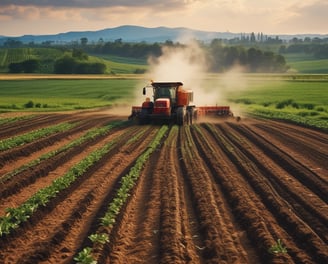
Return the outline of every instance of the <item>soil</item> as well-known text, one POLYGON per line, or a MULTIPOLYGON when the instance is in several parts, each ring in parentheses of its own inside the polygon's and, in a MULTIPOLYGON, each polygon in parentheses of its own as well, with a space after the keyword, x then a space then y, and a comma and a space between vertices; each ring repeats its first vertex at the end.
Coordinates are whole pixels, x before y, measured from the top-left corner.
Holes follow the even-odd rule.
MULTIPOLYGON (((98 263, 290 263, 328 263, 328 137, 326 133, 283 122, 264 120, 246 119, 238 122, 232 120, 214 123, 204 122, 182 127, 171 127, 159 146, 147 161, 136 184, 109 232, 109 241, 97 255, 98 263), (288 252, 274 254, 269 250, 279 239, 288 252)), ((4 124, 0 131, 0 140, 59 123, 66 122, 77 123, 73 128, 24 145, 0 152, 0 216, 4 216, 7 208, 17 207, 39 190, 48 186, 93 151, 111 141, 115 142, 112 149, 77 180, 73 185, 61 192, 48 204, 37 210, 34 215, 10 234, 0 237, 0 263, 75 263, 74 258, 84 248, 91 245, 89 235, 97 232, 100 221, 114 197, 121 180, 154 138, 161 126, 149 125, 140 126, 132 124, 112 129, 108 134, 92 139, 18 173, 14 176, 4 180, 5 175, 49 152, 57 149, 80 137, 92 128, 104 126, 112 121, 125 119, 103 111, 56 113, 34 115, 22 120, 4 124)))

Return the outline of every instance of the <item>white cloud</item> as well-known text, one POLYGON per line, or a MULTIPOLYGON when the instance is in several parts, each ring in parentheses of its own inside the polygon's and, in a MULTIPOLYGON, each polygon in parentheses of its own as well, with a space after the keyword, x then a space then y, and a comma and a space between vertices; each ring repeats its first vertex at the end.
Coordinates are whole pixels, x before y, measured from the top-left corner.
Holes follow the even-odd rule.
POLYGON ((21 0, 0 0, 0 35, 34 34, 43 30, 49 34, 77 30, 93 30, 129 24, 151 27, 163 26, 174 27, 186 27, 203 30, 214 31, 249 32, 262 32, 266 34, 299 33, 327 33, 327 24, 328 3, 324 1, 312 0, 305 0, 301 2, 294 0, 289 1, 283 0, 267 0, 263 1, 253 0, 163 0, 95 0, 91 1, 83 0, 56 1, 44 0, 25 1, 21 0), (32 27, 27 27, 30 22, 32 27))

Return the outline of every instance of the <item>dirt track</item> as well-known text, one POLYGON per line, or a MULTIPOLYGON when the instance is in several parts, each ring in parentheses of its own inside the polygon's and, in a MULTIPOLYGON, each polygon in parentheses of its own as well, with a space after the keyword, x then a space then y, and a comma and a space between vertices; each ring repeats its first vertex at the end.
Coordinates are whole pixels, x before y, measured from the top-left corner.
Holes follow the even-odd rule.
MULTIPOLYGON (((171 127, 160 146, 152 155, 144 167, 141 175, 110 233, 110 241, 99 254, 98 263, 328 263, 328 169, 327 165, 328 149, 328 134, 280 122, 255 120, 249 119, 241 122, 201 123, 186 127, 171 127), (279 238, 287 249, 287 254, 272 254, 267 251, 279 238)), ((82 248, 90 245, 89 235, 97 230, 99 221, 113 197, 121 179, 133 165, 139 155, 145 151, 160 127, 156 126, 129 126, 115 128, 106 134, 60 153, 0 183, 0 216, 4 216, 6 208, 19 206, 38 190, 49 185, 94 150, 115 139, 114 147, 73 184, 50 202, 47 206, 40 209, 25 223, 11 234, 0 238, 0 263, 76 263, 73 259, 82 248)), ((0 152, 0 180, 5 175, 44 154, 59 148, 80 137, 91 128, 101 127, 118 118, 104 113, 91 112, 71 114, 47 114, 1 126, 0 139, 4 139, 43 127, 63 122, 77 123, 75 127, 19 147, 0 152)))

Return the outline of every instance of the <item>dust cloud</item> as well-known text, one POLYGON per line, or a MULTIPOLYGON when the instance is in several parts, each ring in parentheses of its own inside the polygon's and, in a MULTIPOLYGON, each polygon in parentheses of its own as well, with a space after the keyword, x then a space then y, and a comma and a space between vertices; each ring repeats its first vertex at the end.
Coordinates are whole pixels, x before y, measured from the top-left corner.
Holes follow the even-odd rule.
POLYGON ((196 40, 192 40, 179 47, 163 46, 161 57, 152 57, 148 58, 149 70, 145 75, 145 79, 139 81, 135 90, 135 95, 133 105, 139 105, 148 97, 152 98, 152 89, 147 89, 146 96, 142 94, 142 88, 151 83, 151 81, 160 82, 176 82, 181 81, 184 85, 184 89, 192 90, 194 94, 193 104, 197 106, 203 106, 230 105, 233 112, 241 115, 241 110, 237 110, 235 106, 233 107, 227 99, 227 94, 232 91, 235 92, 247 89, 247 82, 243 75, 244 69, 237 65, 231 70, 225 73, 208 73, 209 63, 209 59, 204 49, 203 49, 196 40))
POLYGON ((149 58, 150 71, 147 74, 149 80, 159 81, 171 81, 173 82, 180 81, 184 84, 184 88, 187 89, 193 90, 194 94, 194 105, 199 106, 220 105, 227 104, 226 94, 230 91, 242 90, 246 88, 246 83, 243 77, 243 68, 238 66, 234 67, 231 71, 223 74, 213 74, 208 72, 209 64, 209 59, 204 50, 196 41, 191 41, 180 48, 164 47, 162 50, 162 56, 158 58, 149 58))

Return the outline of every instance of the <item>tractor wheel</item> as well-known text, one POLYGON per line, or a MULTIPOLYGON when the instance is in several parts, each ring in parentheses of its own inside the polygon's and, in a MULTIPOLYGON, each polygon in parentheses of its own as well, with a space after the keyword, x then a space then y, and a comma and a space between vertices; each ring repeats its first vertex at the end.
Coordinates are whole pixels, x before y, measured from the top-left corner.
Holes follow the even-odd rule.
POLYGON ((187 114, 189 126, 190 125, 194 124, 193 123, 193 121, 195 113, 193 108, 190 108, 188 111, 188 116, 187 114))
POLYGON ((150 122, 148 115, 148 113, 147 109, 142 109, 139 117, 139 124, 142 125, 149 124, 150 122))
POLYGON ((179 107, 177 110, 177 125, 182 126, 184 125, 185 121, 185 111, 183 107, 179 107))

